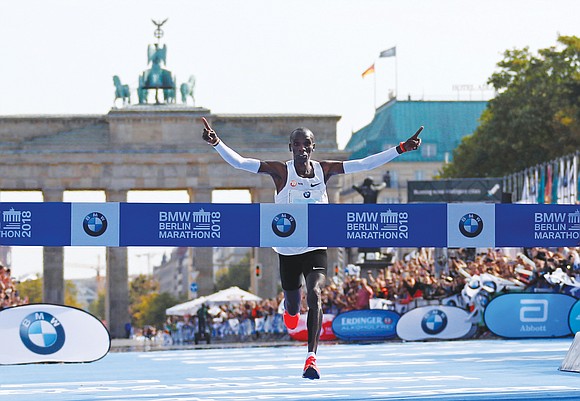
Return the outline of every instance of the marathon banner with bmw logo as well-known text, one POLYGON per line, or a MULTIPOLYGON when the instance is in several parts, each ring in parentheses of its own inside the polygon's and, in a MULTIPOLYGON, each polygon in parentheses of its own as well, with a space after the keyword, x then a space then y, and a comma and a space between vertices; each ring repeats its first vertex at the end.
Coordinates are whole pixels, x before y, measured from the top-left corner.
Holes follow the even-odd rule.
POLYGON ((560 247, 567 246, 576 247, 580 242, 580 207, 576 205, 547 205, 543 204, 531 205, 522 205, 506 204, 496 206, 496 242, 499 246, 510 247, 520 246, 525 247, 541 246, 546 247, 560 247))
POLYGON ((475 248, 480 247, 495 247, 495 204, 473 203, 459 203, 457 204, 447 204, 448 221, 447 232, 447 247, 471 247, 475 248))
POLYGON ((92 315, 82 310, 71 307, 49 304, 29 304, 5 309, 0 312, 0 365, 41 363, 54 362, 75 363, 92 362, 103 358, 108 352, 110 348, 110 336, 104 325, 92 315))
POLYGON ((427 306, 413 309, 402 315, 396 327, 397 336, 403 340, 410 341, 415 341, 433 339, 446 339, 444 340, 467 338, 474 334, 473 326, 470 320, 468 312, 458 307, 446 306, 427 306))
POLYGON ((273 246, 282 247, 307 247, 309 244, 308 231, 308 224, 309 210, 307 204, 260 204, 260 247, 267 247, 273 246))
POLYGON ((226 246, 237 247, 305 247, 310 246, 349 247, 534 247, 577 246, 580 241, 580 207, 572 205, 524 205, 480 203, 434 204, 234 204, 192 203, 167 204, 117 203, 0 202, 0 246, 177 246, 202 247, 226 246))
POLYGON ((110 202, 112 203, 73 203, 71 210, 71 218, 72 222, 71 229, 71 246, 119 246, 119 203, 110 202))
POLYGON ((66 203, 52 202, 40 203, 36 202, 32 203, 0 203, 0 211, 1 215, 0 224, 0 244, 7 246, 28 246, 33 245, 56 246, 66 246, 70 245, 71 211, 71 203, 66 203))
POLYGON ((366 204, 330 205, 314 204, 309 206, 309 246, 317 246, 378 247, 385 246, 402 247, 409 247, 419 244, 423 246, 446 247, 446 204, 427 204, 419 205, 399 204, 395 205, 387 204, 366 204))
POLYGON ((218 246, 245 247, 258 246, 260 239, 260 228, 258 224, 260 220, 260 204, 214 204, 210 203, 156 204, 142 203, 138 204, 121 203, 121 223, 120 242, 122 246, 180 246, 207 247, 218 246))

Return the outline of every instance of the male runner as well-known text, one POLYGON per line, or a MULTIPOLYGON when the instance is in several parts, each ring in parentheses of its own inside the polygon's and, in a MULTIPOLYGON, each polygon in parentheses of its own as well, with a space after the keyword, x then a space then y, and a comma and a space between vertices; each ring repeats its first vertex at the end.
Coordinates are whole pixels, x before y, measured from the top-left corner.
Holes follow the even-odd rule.
MULTIPOLYGON (((397 146, 362 159, 345 161, 315 161, 310 158, 315 149, 314 135, 308 128, 296 128, 290 135, 289 149, 293 155, 293 159, 287 162, 273 161, 263 161, 243 157, 223 143, 204 117, 204 126, 202 138, 212 145, 224 160, 233 167, 250 172, 267 174, 271 176, 276 188, 275 203, 283 204, 292 203, 329 203, 325 185, 332 175, 354 173, 373 169, 390 161, 405 151, 415 150, 421 145, 421 140, 418 136, 423 126, 410 138, 397 146)), ((299 248, 273 247, 279 255, 279 263, 281 282, 285 298, 284 304, 285 310, 283 317, 287 329, 295 329, 298 323, 301 299, 301 275, 306 285, 308 312, 307 318, 308 340, 308 352, 303 373, 303 378, 320 379, 320 373, 316 365, 316 355, 322 324, 321 289, 325 285, 327 266, 327 255, 325 247, 303 247, 299 248)))

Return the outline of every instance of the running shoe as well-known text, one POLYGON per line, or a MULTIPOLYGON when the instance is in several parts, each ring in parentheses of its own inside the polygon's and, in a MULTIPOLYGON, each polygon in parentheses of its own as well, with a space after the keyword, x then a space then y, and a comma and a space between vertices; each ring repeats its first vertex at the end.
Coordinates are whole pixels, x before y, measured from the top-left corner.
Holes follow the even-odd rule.
POLYGON ((286 327, 291 330, 296 328, 298 324, 299 320, 299 314, 294 315, 290 315, 287 311, 284 311, 283 318, 286 327))
POLYGON ((309 356, 306 360, 302 378, 305 378, 313 380, 316 379, 320 379, 320 373, 316 365, 316 358, 313 356, 309 356))

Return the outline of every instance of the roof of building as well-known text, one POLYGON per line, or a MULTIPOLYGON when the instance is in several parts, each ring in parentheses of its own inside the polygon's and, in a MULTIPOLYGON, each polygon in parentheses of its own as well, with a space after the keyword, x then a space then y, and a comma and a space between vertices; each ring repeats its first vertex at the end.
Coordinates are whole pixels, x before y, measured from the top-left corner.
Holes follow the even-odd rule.
POLYGON ((392 99, 376 110, 375 115, 371 123, 354 133, 345 148, 345 152, 351 152, 349 159, 358 159, 385 150, 412 136, 421 125, 425 127, 420 136, 422 140, 421 152, 413 152, 406 154, 404 158, 395 159, 395 161, 444 161, 447 156, 450 161, 452 150, 458 146, 464 136, 472 134, 479 124, 479 118, 487 106, 487 101, 403 101, 392 99))

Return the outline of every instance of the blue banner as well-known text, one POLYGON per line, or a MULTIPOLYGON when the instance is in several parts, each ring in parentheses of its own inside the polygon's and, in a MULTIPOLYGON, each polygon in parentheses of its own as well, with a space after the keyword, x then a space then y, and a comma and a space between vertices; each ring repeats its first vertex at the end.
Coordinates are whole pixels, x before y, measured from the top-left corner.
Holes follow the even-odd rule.
POLYGON ((487 306, 484 313, 484 320, 487 327, 496 335, 508 338, 538 338, 563 337, 571 334, 569 323, 569 313, 576 300, 573 296, 555 293, 513 293, 497 296, 487 306))
POLYGON ((242 247, 258 246, 260 235, 259 229, 260 211, 260 204, 157 204, 135 203, 122 203, 120 209, 121 219, 120 246, 174 246, 207 247, 219 246, 242 247))
POLYGON ((440 204, 339 204, 334 205, 310 204, 308 209, 309 215, 309 226, 308 237, 310 246, 351 247, 411 247, 419 245, 423 246, 446 247, 446 204, 440 204))
POLYGON ((371 341, 385 340, 396 336, 396 328, 400 315, 393 311, 377 309, 370 309, 366 310, 355 310, 342 313, 336 316, 332 323, 332 329, 334 333, 339 339, 347 341, 371 341))
POLYGON ((17 203, 8 202, 0 204, 1 219, 0 224, 0 245, 9 246, 69 246, 71 242, 71 203, 48 202, 44 203, 35 202, 17 203))
POLYGON ((177 204, 126 203, 2 202, 0 206, 0 245, 11 246, 160 246, 212 247, 217 246, 246 247, 297 247, 316 246, 339 247, 542 247, 577 246, 580 242, 580 207, 572 205, 528 205, 475 203, 457 204, 296 204, 292 205, 256 204, 181 203, 177 204))
POLYGON ((496 206, 496 246, 503 247, 558 247, 571 246, 576 247, 580 242, 580 213, 578 205, 545 205, 541 204, 525 205, 501 204, 496 206))

